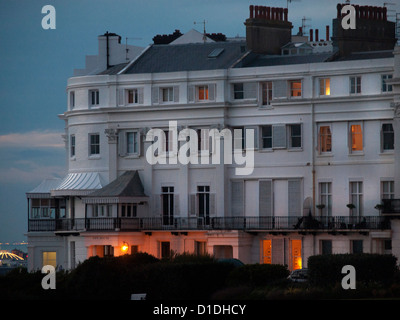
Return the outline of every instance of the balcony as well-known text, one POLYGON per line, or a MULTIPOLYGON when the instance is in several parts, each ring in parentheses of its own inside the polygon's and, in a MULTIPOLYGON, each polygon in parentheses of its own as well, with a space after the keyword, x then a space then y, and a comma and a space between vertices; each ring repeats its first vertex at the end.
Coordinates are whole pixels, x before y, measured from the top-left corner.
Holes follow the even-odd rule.
POLYGON ((28 224, 28 231, 33 232, 46 231, 69 232, 92 231, 163 231, 220 230, 238 230, 251 232, 262 231, 276 231, 285 232, 289 231, 306 232, 326 231, 330 232, 365 231, 390 229, 390 221, 387 217, 381 216, 352 217, 346 216, 324 217, 315 217, 307 216, 305 217, 214 217, 210 218, 192 217, 183 217, 168 219, 161 217, 129 218, 92 218, 70 219, 29 219, 28 224))

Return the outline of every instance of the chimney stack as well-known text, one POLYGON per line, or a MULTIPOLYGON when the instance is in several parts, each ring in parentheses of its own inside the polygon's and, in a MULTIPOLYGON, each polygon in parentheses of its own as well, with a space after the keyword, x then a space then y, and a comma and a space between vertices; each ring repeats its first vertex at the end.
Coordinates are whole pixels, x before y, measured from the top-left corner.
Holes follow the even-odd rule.
POLYGON ((281 54, 281 47, 291 41, 291 35, 292 23, 288 21, 288 8, 280 8, 249 5, 250 14, 249 17, 245 22, 246 30, 246 40, 248 49, 256 53, 265 54, 281 54))
POLYGON ((338 47, 340 55, 345 56, 353 52, 388 50, 393 50, 396 42, 395 31, 395 22, 389 21, 387 19, 387 7, 366 6, 354 5, 356 21, 356 29, 345 29, 341 27, 342 20, 345 14, 340 13, 344 4, 337 4, 337 17, 333 21, 333 33, 332 38, 334 47, 338 47))

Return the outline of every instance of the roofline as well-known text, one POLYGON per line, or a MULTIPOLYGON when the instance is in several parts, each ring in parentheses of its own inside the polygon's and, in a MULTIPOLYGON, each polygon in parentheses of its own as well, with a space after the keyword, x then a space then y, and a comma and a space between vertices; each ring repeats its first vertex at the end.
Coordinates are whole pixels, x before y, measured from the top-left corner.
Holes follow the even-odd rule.
POLYGON ((117 75, 124 74, 125 71, 129 68, 140 58, 144 55, 144 53, 148 51, 153 45, 154 44, 150 44, 134 59, 125 66, 122 70, 117 73, 117 75))

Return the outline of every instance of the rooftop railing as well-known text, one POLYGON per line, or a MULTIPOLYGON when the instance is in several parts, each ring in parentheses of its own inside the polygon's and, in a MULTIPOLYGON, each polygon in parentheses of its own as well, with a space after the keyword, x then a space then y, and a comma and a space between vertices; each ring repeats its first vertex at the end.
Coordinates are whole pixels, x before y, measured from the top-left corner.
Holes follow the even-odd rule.
POLYGON ((29 219, 28 224, 28 232, 51 231, 135 231, 157 231, 162 230, 179 231, 202 230, 231 230, 254 231, 317 231, 321 230, 332 231, 344 231, 357 230, 361 231, 390 229, 390 221, 387 217, 381 216, 366 216, 356 217, 350 216, 316 217, 309 216, 299 217, 281 217, 276 217, 185 217, 173 218, 153 217, 117 218, 113 217, 97 218, 55 219, 29 219))

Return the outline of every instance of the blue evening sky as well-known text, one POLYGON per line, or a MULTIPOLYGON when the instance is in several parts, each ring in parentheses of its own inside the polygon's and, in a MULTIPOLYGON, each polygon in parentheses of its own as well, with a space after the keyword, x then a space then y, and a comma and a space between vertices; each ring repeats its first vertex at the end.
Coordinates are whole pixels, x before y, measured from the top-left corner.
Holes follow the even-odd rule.
MULTIPOLYGON (((207 20, 206 28, 209 33, 223 33, 228 36, 245 35, 245 27, 243 23, 249 14, 249 4, 279 7, 286 7, 286 0, 200 0, 19 0, 0 0, 0 243, 26 240, 25 234, 27 230, 27 203, 25 193, 31 190, 45 178, 54 177, 63 177, 65 173, 65 152, 61 135, 64 129, 64 123, 56 116, 66 111, 66 83, 75 68, 84 68, 85 55, 94 55, 98 53, 97 36, 108 31, 129 38, 128 44, 146 47, 151 41, 156 34, 169 34, 178 28, 183 34, 193 28, 202 31, 202 25, 192 23, 207 20), (41 12, 43 5, 53 5, 56 10, 56 30, 42 30, 41 21, 44 16, 41 12)), ((325 38, 325 25, 331 25, 336 13, 336 4, 340 1, 330 0, 293 0, 289 5, 289 19, 294 25, 293 33, 297 33, 303 17, 309 18, 305 23, 311 28, 320 30, 320 38, 325 38)), ((360 0, 352 4, 383 6, 384 1, 368 0, 360 0)), ((393 4, 387 7, 400 13, 400 0, 387 0, 393 4)))

